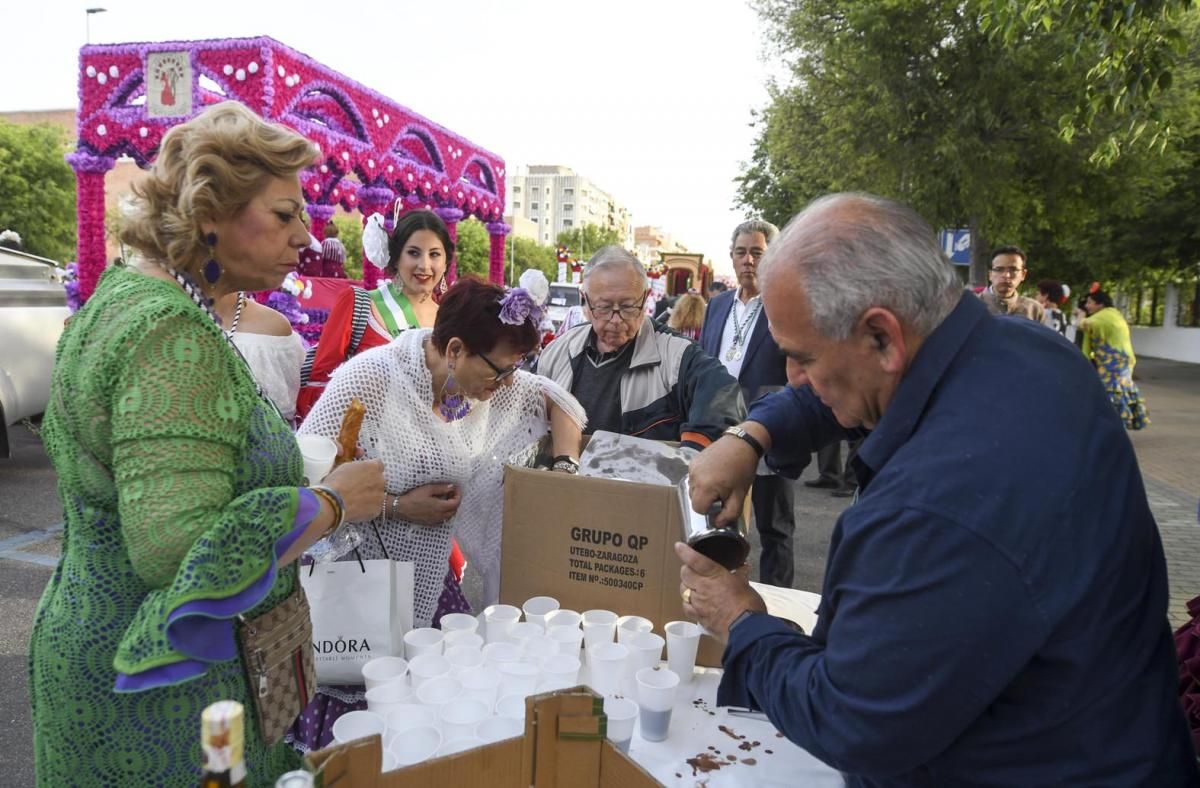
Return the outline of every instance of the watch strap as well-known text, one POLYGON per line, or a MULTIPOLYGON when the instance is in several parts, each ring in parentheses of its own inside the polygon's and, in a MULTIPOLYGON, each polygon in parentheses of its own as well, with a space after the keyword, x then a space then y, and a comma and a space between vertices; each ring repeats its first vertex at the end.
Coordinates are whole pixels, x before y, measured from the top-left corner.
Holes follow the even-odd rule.
POLYGON ((755 452, 760 459, 764 456, 765 450, 762 444, 745 430, 740 427, 734 426, 726 429, 723 434, 736 437, 747 443, 755 452))

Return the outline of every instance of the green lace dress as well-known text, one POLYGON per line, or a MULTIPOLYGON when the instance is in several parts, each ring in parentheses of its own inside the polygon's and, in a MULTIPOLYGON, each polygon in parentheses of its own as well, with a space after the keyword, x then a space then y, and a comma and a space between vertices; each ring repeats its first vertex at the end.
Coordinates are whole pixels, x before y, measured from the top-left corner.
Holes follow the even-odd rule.
POLYGON ((260 739, 237 654, 233 623, 237 613, 266 611, 291 593, 297 578, 294 565, 279 570, 276 561, 319 509, 313 494, 299 488, 303 463, 289 426, 257 396, 252 379, 210 318, 175 284, 126 270, 107 271, 87 305, 74 316, 60 341, 43 435, 56 470, 65 519, 63 555, 37 609, 30 647, 30 680, 38 786, 195 786, 200 772, 199 719, 204 706, 228 698, 246 704, 247 785, 270 785, 280 773, 296 766, 295 754, 286 745, 266 746, 260 739))

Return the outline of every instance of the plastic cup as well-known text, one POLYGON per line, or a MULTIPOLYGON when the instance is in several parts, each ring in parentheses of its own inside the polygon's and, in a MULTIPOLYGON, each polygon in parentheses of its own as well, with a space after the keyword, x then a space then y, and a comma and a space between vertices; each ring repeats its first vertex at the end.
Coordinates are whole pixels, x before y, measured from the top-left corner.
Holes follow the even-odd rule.
POLYGON ((580 658, 570 655, 558 654, 544 661, 541 667, 543 679, 550 681, 566 682, 566 686, 572 686, 577 683, 581 665, 580 658))
POLYGON ((590 610, 583 613, 582 618, 582 625, 585 648, 589 655, 593 646, 603 643, 609 643, 613 641, 617 619, 617 615, 611 611, 605 610, 590 610))
POLYGON ((553 597, 545 596, 537 596, 526 601, 522 607, 526 622, 533 623, 545 628, 547 616, 559 609, 559 601, 553 597))
POLYGON ((414 657, 409 664, 409 673, 411 677, 414 691, 418 690, 422 685, 432 679, 449 675, 452 669, 451 663, 440 653, 430 653, 414 657))
POLYGON ((552 626, 546 635, 557 643, 559 653, 574 656, 579 656, 584 636, 583 632, 578 626, 568 625, 552 626))
POLYGON ((442 616, 440 620, 440 628, 443 633, 447 635, 451 632, 464 631, 472 633, 477 632, 479 625, 478 619, 474 616, 463 613, 450 613, 442 616))
POLYGON ((497 668, 500 664, 520 661, 522 652, 520 646, 506 642, 502 643, 490 643, 481 650, 485 663, 497 668))
POLYGON ((519 695, 508 695, 500 698, 497 702, 495 709, 497 716, 513 719, 524 723, 526 707, 525 700, 525 696, 519 695))
POLYGON ((455 754, 480 747, 484 746, 486 742, 476 737, 472 736, 470 737, 460 738, 452 741, 444 742, 437 752, 437 757, 442 757, 455 754))
POLYGON ((382 752, 382 757, 381 772, 389 772, 399 768, 399 763, 395 755, 390 751, 385 748, 382 752))
POLYGON ((377 687, 406 677, 408 669, 408 662, 400 657, 386 656, 371 660, 363 666, 362 671, 366 692, 377 687))
POLYGON ((544 628, 539 624, 528 622, 518 622, 509 627, 508 641, 517 645, 521 645, 527 640, 532 637, 544 635, 544 628))
POLYGON ((448 676, 442 676, 435 678, 431 678, 419 687, 416 692, 417 700, 423 705, 440 709, 444 705, 455 702, 461 697, 463 690, 462 684, 455 678, 448 676))
POLYGON ((653 624, 649 619, 639 616, 623 616, 618 619, 616 631, 617 642, 622 643, 626 643, 627 638, 635 634, 642 632, 651 632, 653 629, 653 624))
POLYGON ((498 670, 489 666, 482 666, 477 668, 465 670, 459 674, 458 678, 463 687, 463 697, 478 700, 486 704, 489 708, 493 708, 499 695, 499 688, 502 677, 498 670))
POLYGON ((611 642, 602 642, 588 648, 588 661, 590 673, 590 686, 601 695, 614 694, 618 691, 625 672, 625 666, 630 653, 626 646, 611 642))
POLYGON ((657 666, 661 660, 663 648, 665 644, 664 638, 652 632, 644 631, 642 632, 633 632, 626 637, 624 644, 630 651, 630 657, 626 664, 626 668, 622 684, 623 695, 636 696, 635 674, 642 668, 652 668, 657 666))
POLYGON ((578 685, 579 681, 569 682, 563 681, 559 679, 547 678, 543 678, 536 688, 536 693, 541 694, 563 690, 572 688, 578 685))
POLYGON ((513 662, 509 663, 501 663, 497 667, 501 675, 499 693, 501 697, 512 694, 518 694, 523 697, 534 694, 540 678, 540 670, 538 666, 530 662, 513 662))
POLYGON ((465 700, 460 697, 457 701, 441 706, 439 710, 439 719, 444 741, 474 738, 476 726, 493 715, 491 708, 481 701, 471 699, 465 700))
POLYGON ((465 670, 477 668, 483 665, 484 657, 479 649, 466 646, 457 646, 447 650, 444 656, 451 665, 451 673, 456 676, 465 670))
POLYGON ((564 609, 559 609, 547 615, 545 623, 547 630, 554 626, 570 626, 580 628, 582 621, 582 615, 574 610, 564 609))
POLYGON ((497 717, 493 716, 479 723, 476 727, 475 736, 486 743, 492 743, 524 735, 524 726, 522 722, 509 717, 497 717))
POLYGON ((484 610, 485 630, 485 638, 488 644, 508 642, 509 628, 521 619, 521 610, 511 605, 491 605, 484 610))
POLYGON ((338 450, 338 446, 334 440, 325 436, 313 434, 296 435, 296 439, 302 455, 304 475, 309 484, 316 484, 332 471, 338 450))
POLYGON ((680 677, 681 681, 685 683, 690 682, 693 678, 698 647, 701 631, 700 625, 687 621, 672 621, 665 626, 668 668, 680 677))
POLYGON ((416 727, 431 726, 437 727, 437 714, 436 709, 413 703, 401 705, 387 714, 386 720, 389 738, 416 727))
POLYGON ((383 717, 370 711, 359 711, 347 712, 335 721, 333 727, 333 738, 338 743, 344 743, 378 734, 382 736, 386 730, 386 723, 383 717))
POLYGON ((423 762, 435 756, 442 743, 441 733, 437 728, 429 725, 409 729, 402 735, 395 737, 391 743, 389 750, 396 758, 399 766, 409 766, 423 762))
POLYGON ((470 647, 476 650, 481 650, 485 642, 483 636, 476 632, 469 632, 465 630, 454 630, 445 633, 444 640, 444 647, 446 651, 455 647, 470 647))
POLYGON ((536 635, 525 640, 522 645, 523 649, 523 659, 532 662, 542 666, 549 658, 559 655, 559 643, 546 635, 536 635))
POLYGON ((656 742, 665 740, 668 734, 671 715, 680 679, 673 671, 654 668, 643 668, 636 673, 641 734, 645 740, 656 742))
POLYGON ((381 685, 368 690, 365 694, 368 710, 386 718, 388 714, 403 705, 411 703, 413 696, 413 690, 403 678, 390 683, 381 685))
POLYGON ((607 718, 607 738, 624 753, 628 752, 636 721, 639 714, 639 707, 635 702, 626 698, 620 698, 609 696, 604 698, 604 712, 607 718))
POLYGON ((410 662, 417 657, 426 654, 442 654, 444 635, 442 631, 434 628, 418 628, 411 630, 404 635, 404 644, 406 657, 410 662))

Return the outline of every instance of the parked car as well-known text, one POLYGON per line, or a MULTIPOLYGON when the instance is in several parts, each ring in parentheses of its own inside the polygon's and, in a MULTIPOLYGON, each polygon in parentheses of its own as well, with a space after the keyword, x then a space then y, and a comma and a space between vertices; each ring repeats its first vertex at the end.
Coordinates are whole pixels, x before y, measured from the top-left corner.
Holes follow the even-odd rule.
POLYGON ((42 413, 48 402, 56 346, 69 313, 65 291, 60 279, 60 270, 53 261, 12 249, 0 248, 0 335, 3 339, 0 343, 0 458, 10 457, 8 428, 19 421, 42 413))
POLYGON ((580 286, 574 283, 551 283, 549 293, 547 315, 557 330, 562 323, 571 307, 581 305, 580 286))

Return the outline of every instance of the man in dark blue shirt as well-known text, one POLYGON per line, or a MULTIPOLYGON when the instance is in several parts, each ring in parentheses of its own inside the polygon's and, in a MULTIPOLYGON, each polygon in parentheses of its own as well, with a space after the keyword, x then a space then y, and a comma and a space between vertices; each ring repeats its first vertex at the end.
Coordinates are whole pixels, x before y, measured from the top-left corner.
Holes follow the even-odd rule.
POLYGON ((1167 614, 1168 590, 1163 550, 1130 443, 1093 371, 1073 346, 1042 326, 1017 318, 996 318, 962 289, 926 223, 905 206, 867 195, 832 195, 809 205, 781 234, 764 259, 764 305, 776 342, 789 359, 789 388, 757 402, 743 425, 699 454, 691 468, 693 506, 702 511, 718 498, 737 513, 763 448, 775 469, 795 476, 816 448, 869 429, 854 465, 861 487, 855 503, 840 517, 831 539, 818 624, 808 635, 771 616, 742 573, 729 573, 681 544, 684 609, 727 643, 719 702, 761 708, 788 738, 846 774, 850 786, 1197 786, 1196 760, 1175 694, 1176 670, 1167 614), (1051 455, 1032 449, 1024 435, 1047 437, 1060 449, 1051 455))

